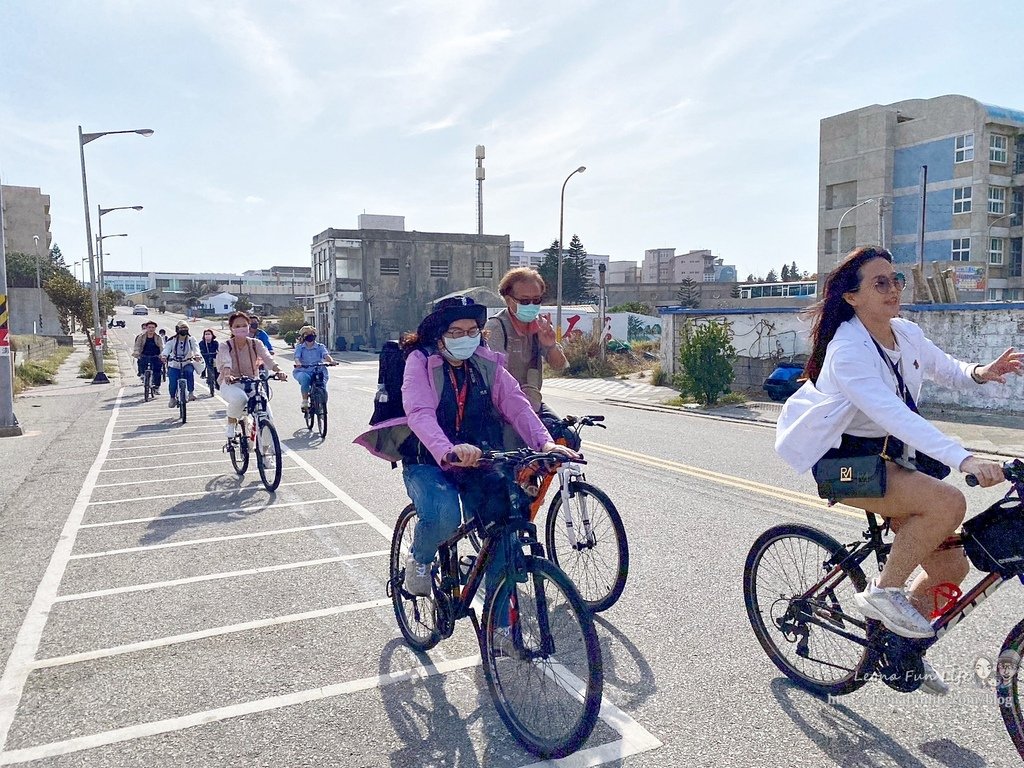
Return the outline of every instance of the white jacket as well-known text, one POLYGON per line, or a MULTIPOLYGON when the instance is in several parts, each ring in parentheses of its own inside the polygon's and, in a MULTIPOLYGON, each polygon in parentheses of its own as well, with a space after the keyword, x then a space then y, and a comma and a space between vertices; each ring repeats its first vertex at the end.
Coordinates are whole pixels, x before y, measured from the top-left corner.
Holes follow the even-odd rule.
MULTIPOLYGON (((894 435, 908 445, 956 469, 970 454, 957 442, 940 431, 924 418, 910 410, 898 394, 897 381, 887 361, 882 358, 865 326, 855 317, 841 324, 827 349, 817 384, 808 381, 786 402, 777 424, 775 448, 778 454, 799 472, 807 471, 830 449, 839 446, 844 432, 860 411, 878 428, 866 436, 894 435)), ((901 374, 910 393, 918 404, 924 377, 950 388, 980 388, 971 376, 974 364, 961 362, 946 354, 927 338, 915 323, 901 318, 892 319, 892 328, 900 349, 901 374)))
POLYGON ((203 366, 203 362, 195 339, 189 335, 184 343, 180 342, 177 336, 168 338, 161 351, 160 356, 166 360, 169 368, 181 368, 183 364, 174 358, 181 357, 187 361, 191 358, 199 358, 191 361, 195 367, 196 371, 200 372, 203 366))

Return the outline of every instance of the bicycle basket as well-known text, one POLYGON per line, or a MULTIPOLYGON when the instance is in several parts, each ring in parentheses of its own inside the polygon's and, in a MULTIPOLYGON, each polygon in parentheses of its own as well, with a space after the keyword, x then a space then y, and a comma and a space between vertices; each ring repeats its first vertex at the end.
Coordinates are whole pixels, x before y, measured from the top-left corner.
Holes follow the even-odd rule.
POLYGON ((1003 498, 980 514, 963 523, 965 553, 973 565, 981 571, 996 572, 1006 576, 1024 574, 1024 507, 1017 498, 1003 498))

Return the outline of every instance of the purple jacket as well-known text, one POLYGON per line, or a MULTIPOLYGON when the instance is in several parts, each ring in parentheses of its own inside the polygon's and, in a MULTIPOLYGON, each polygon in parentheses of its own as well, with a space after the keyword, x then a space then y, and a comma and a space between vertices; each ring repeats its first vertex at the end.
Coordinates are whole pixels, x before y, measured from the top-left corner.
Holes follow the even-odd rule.
MULTIPOLYGON (((405 365, 402 389, 403 403, 406 416, 381 422, 352 441, 366 448, 373 454, 390 461, 397 461, 401 459, 398 449, 411 432, 417 436, 440 466, 453 444, 444 433, 437 421, 437 411, 443 386, 443 357, 438 353, 427 355, 418 350, 410 354, 405 365)), ((529 447, 539 450, 551 437, 512 375, 504 368, 504 355, 481 346, 474 352, 475 360, 490 388, 493 404, 501 415, 513 428, 529 447)))

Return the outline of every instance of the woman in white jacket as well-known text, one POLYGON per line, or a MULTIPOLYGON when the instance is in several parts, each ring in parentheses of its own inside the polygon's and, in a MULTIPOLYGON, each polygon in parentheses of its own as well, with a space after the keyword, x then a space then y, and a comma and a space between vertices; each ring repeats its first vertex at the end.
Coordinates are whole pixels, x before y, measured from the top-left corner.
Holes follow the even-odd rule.
MULTIPOLYGON (((882 248, 855 248, 827 278, 822 300, 812 308, 812 351, 804 372, 808 382, 788 401, 778 422, 776 447, 780 455, 801 472, 825 458, 887 454, 885 492, 881 498, 836 499, 889 519, 895 535, 891 553, 880 577, 854 598, 859 609, 868 617, 878 619, 893 632, 908 637, 929 637, 935 634, 920 610, 932 607, 931 588, 942 582, 960 583, 970 568, 962 550, 936 550, 963 520, 967 504, 960 490, 938 479, 948 473, 948 465, 976 476, 983 487, 1003 481, 1000 464, 976 458, 917 413, 916 403, 924 377, 954 388, 980 387, 987 382, 1004 382, 1008 373, 1021 373, 1023 355, 1010 349, 989 365, 963 363, 947 355, 926 338, 916 324, 898 317, 905 278, 893 271, 891 255, 882 248), (918 565, 923 568, 906 595, 906 582, 918 565), (888 435, 888 451, 882 448, 888 435)), ((944 682, 933 674, 931 692, 944 693, 944 682)))

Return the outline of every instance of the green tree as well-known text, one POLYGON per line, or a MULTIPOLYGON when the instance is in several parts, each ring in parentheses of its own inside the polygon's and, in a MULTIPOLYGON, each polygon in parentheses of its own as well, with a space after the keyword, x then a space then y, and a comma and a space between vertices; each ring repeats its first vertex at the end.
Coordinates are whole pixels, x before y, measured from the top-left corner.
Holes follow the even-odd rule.
MULTIPOLYGON (((578 238, 574 235, 570 249, 565 252, 562 267, 563 274, 562 293, 563 303, 568 304, 593 301, 593 289, 591 284, 589 266, 586 260, 586 252, 578 238)), ((544 261, 538 269, 547 286, 547 297, 549 301, 557 298, 559 243, 556 238, 546 251, 544 261)))
POLYGON ((154 305, 161 299, 161 293, 154 291, 148 294, 148 298, 154 305))
POLYGON ((779 282, 778 276, 774 269, 770 270, 765 278, 764 282, 769 283, 774 283, 779 282))
POLYGON ((242 295, 235 301, 235 310, 245 312, 251 310, 253 305, 251 301, 247 295, 242 295))
POLYGON ((284 335, 291 331, 296 332, 306 323, 304 310, 300 307, 291 307, 281 312, 278 323, 279 327, 279 334, 284 335))
POLYGON ((801 279, 801 273, 797 266, 796 262, 792 261, 789 272, 791 281, 796 281, 801 279))
POLYGON ((184 294, 183 301, 186 307, 191 308, 197 307, 202 303, 201 299, 203 294, 202 288, 197 282, 189 280, 184 284, 184 294))
POLYGON ((692 278, 685 278, 681 281, 677 296, 680 306, 686 308, 696 308, 700 306, 700 287, 692 278))
POLYGON ((62 328, 67 333, 72 332, 76 324, 80 327, 88 329, 92 327, 92 317, 91 296, 89 290, 75 279, 69 272, 63 270, 55 273, 43 286, 44 290, 58 311, 62 328))
POLYGON ((713 405, 721 394, 728 391, 734 376, 732 363, 736 358, 736 352, 731 342, 731 329, 726 321, 709 320, 698 325, 688 321, 684 327, 684 339, 680 346, 679 357, 682 371, 677 380, 682 391, 693 396, 704 404, 713 405))
POLYGON ((623 313, 625 312, 649 316, 653 316, 654 312, 649 304, 639 301, 629 301, 617 305, 608 309, 608 313, 623 313))
POLYGON ((780 276, 782 282, 787 282, 791 280, 789 267, 787 264, 783 264, 780 276))
MULTIPOLYGON (((37 260, 35 255, 21 252, 11 252, 6 254, 6 267, 7 279, 13 284, 15 280, 24 281, 31 281, 33 285, 37 274, 37 260)), ((55 271, 53 266, 44 256, 39 259, 39 271, 42 282, 50 278, 55 271)))
POLYGON ((52 264, 58 269, 68 269, 68 266, 63 258, 61 250, 55 242, 50 250, 50 259, 52 264))

